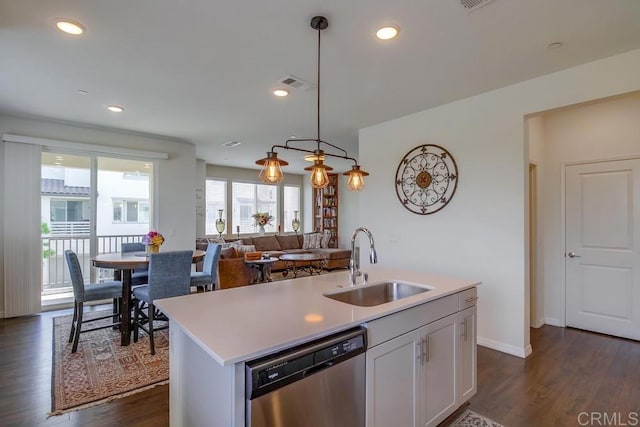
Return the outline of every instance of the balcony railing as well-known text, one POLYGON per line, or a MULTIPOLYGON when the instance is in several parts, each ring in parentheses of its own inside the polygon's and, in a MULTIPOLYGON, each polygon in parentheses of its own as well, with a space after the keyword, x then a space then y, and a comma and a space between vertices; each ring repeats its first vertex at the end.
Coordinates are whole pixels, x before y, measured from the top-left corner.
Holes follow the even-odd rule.
POLYGON ((90 223, 87 221, 52 221, 50 224, 51 235, 89 235, 90 231, 90 223))
MULTIPOLYGON (((76 253, 82 269, 85 282, 113 280, 113 270, 100 268, 91 270, 90 237, 86 235, 63 235, 42 237, 43 258, 42 279, 42 291, 44 295, 68 291, 71 286, 69 271, 64 256, 64 251, 70 249, 76 253)), ((98 236, 97 254, 120 252, 122 243, 139 242, 144 235, 109 235, 107 236, 98 236)))

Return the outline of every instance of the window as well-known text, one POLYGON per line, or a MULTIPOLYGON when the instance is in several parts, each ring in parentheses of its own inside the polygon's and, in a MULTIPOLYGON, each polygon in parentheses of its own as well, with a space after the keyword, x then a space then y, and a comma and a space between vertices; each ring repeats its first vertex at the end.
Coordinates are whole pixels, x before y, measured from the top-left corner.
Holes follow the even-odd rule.
POLYGON ((232 221, 234 225, 234 231, 242 233, 253 233, 257 231, 252 215, 258 212, 264 212, 268 213, 274 217, 273 222, 265 227, 267 232, 273 232, 278 230, 278 186, 248 183, 232 182, 232 221))
MULTIPOLYGON (((206 222, 205 229, 206 234, 209 235, 218 234, 215 225, 215 223, 219 216, 219 210, 223 210, 222 217, 227 223, 226 200, 226 186, 227 182, 223 180, 207 179, 205 185, 206 222)), ((225 231, 230 232, 227 228, 225 231)))
POLYGON ((149 223, 149 202, 145 200, 113 200, 113 223, 149 223))
POLYGON ((300 187, 296 186, 286 186, 285 184, 284 189, 283 201, 284 213, 284 232, 293 232, 292 223, 293 218, 294 220, 294 212, 297 212, 298 218, 300 221, 300 187))
POLYGON ((89 220, 89 200, 58 200, 52 199, 50 205, 50 220, 53 222, 65 222, 84 221, 89 220))

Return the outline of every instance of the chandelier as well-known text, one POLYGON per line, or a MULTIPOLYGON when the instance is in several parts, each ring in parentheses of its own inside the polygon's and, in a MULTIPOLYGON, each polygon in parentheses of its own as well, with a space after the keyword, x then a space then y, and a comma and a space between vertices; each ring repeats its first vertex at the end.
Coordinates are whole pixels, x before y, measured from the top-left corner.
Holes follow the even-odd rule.
POLYGON ((317 131, 316 138, 288 139, 284 145, 273 145, 266 157, 255 162, 263 167, 259 175, 261 181, 268 184, 276 184, 285 180, 281 167, 289 164, 285 160, 279 158, 276 149, 293 150, 306 153, 305 160, 313 161, 313 165, 304 169, 310 172, 310 182, 313 188, 325 188, 329 183, 328 172, 334 169, 324 163, 326 157, 338 158, 353 161, 352 169, 343 173, 347 178, 348 189, 358 191, 364 189, 364 177, 370 174, 362 170, 356 159, 349 156, 345 150, 320 138, 320 65, 321 31, 328 27, 328 20, 322 16, 315 16, 311 21, 310 26, 318 32, 317 65, 317 131), (312 142, 316 145, 315 149, 310 149, 293 146, 297 143, 312 142))

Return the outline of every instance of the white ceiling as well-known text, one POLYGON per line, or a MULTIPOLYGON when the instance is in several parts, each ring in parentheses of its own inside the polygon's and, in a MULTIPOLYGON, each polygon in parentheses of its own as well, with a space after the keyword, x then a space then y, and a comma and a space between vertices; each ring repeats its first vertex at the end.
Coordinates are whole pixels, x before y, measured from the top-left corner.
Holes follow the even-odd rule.
MULTIPOLYGON (((421 110, 618 53, 640 48, 640 0, 496 0, 470 13, 455 0, 242 0, 230 1, 208 0, 0 0, 0 112, 12 115, 31 116, 168 136, 196 144, 198 157, 217 164, 257 168, 254 162, 275 144, 282 144, 290 135, 313 138, 316 132, 316 91, 294 92, 284 99, 271 95, 280 79, 290 74, 315 83, 317 34, 309 25, 310 18, 321 13, 329 19, 329 28, 322 33, 321 138, 344 148, 353 156, 357 156, 358 129, 421 110), (53 21, 61 16, 82 22, 88 31, 80 38, 57 32, 53 21), (396 24, 402 29, 397 40, 382 42, 372 35, 381 24, 396 24), (104 110, 108 104, 123 104, 125 112, 117 115, 104 110), (220 145, 232 139, 243 142, 236 148, 227 148, 220 145), (560 49, 547 49, 548 43, 562 41, 560 49)), ((280 156, 292 164, 288 171, 299 171, 304 165, 300 153, 284 152, 280 156)), ((339 170, 349 169, 349 162, 327 161, 339 170)))

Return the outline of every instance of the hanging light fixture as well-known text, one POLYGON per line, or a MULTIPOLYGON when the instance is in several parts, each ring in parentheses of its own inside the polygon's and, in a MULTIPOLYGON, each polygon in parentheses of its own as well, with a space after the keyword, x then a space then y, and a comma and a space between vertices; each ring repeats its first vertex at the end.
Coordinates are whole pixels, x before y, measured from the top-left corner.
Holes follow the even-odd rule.
POLYGON ((324 188, 330 183, 327 172, 334 169, 324 163, 326 157, 333 157, 353 161, 352 169, 342 174, 348 177, 347 183, 349 189, 358 191, 364 189, 364 177, 370 175, 361 169, 356 159, 349 156, 346 150, 320 139, 320 67, 321 31, 328 27, 328 19, 322 16, 315 16, 311 21, 310 26, 318 32, 317 67, 317 133, 316 138, 303 139, 299 138, 288 139, 284 145, 274 145, 265 158, 256 161, 256 164, 263 166, 259 176, 262 182, 269 184, 276 184, 281 182, 285 179, 281 167, 289 163, 279 158, 275 148, 305 152, 305 159, 313 161, 313 165, 304 169, 310 172, 310 182, 313 188, 324 188), (302 148, 292 145, 302 142, 315 142, 317 147, 313 150, 302 148), (328 151, 323 150, 322 146, 328 146, 328 151))

